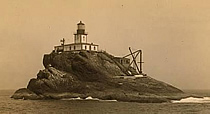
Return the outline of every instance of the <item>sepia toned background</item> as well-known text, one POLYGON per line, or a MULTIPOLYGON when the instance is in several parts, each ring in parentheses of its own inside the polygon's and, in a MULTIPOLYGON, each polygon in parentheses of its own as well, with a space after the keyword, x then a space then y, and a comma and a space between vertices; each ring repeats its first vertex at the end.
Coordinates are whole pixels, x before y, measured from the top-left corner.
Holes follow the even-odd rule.
POLYGON ((121 0, 36 0, 0 0, 0 89, 16 89, 22 87, 26 87, 30 79, 36 76, 39 70, 43 69, 42 63, 43 53, 49 53, 53 50, 53 46, 60 44, 60 39, 65 38, 67 42, 73 42, 73 34, 76 30, 76 25, 81 19, 86 25, 86 29, 89 34, 88 41, 99 44, 100 49, 105 50, 110 53, 117 56, 122 56, 128 53, 128 47, 131 46, 133 50, 138 49, 143 49, 144 72, 154 78, 171 84, 182 89, 210 89, 210 43, 209 39, 210 35, 210 0, 121 0))

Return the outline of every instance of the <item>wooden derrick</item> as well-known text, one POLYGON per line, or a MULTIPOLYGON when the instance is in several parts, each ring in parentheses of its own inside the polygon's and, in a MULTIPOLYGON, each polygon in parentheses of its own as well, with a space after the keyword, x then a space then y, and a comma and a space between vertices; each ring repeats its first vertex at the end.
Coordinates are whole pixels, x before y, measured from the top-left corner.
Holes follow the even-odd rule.
POLYGON ((142 67, 143 67, 142 63, 144 63, 142 60, 142 50, 139 50, 132 52, 131 47, 129 47, 129 51, 131 52, 123 57, 124 58, 131 56, 132 58, 130 63, 128 67, 127 66, 127 71, 129 69, 132 64, 133 64, 134 69, 136 66, 136 69, 138 73, 139 74, 143 74, 143 73, 142 69, 143 71, 142 67), (138 56, 140 61, 138 62, 137 63, 137 58, 138 56), (139 66, 138 64, 139 62, 139 66))

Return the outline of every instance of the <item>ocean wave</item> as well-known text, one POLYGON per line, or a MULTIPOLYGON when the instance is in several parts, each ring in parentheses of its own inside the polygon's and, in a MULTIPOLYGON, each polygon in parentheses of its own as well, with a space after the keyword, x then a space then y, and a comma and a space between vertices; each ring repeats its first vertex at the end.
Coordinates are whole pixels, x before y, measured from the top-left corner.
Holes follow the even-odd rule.
POLYGON ((75 98, 63 98, 60 100, 77 100, 90 101, 104 101, 113 102, 117 102, 117 100, 104 100, 96 98, 94 98, 90 96, 89 96, 84 99, 79 97, 75 98))
POLYGON ((83 100, 79 97, 75 98, 63 98, 60 100, 83 100))
POLYGON ((173 100, 170 102, 175 103, 210 103, 210 97, 203 97, 199 98, 193 97, 187 97, 189 98, 184 98, 180 100, 173 100))

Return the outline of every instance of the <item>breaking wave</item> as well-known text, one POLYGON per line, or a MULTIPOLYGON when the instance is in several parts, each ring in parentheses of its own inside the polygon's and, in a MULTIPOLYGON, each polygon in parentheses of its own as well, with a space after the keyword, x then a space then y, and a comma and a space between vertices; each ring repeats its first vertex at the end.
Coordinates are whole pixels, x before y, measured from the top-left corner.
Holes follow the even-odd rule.
POLYGON ((79 97, 75 98, 64 98, 60 100, 77 100, 90 101, 104 101, 117 102, 117 100, 101 100, 103 99, 94 98, 90 96, 86 97, 88 98, 83 99, 79 97))
POLYGON ((189 98, 184 98, 180 100, 173 100, 170 102, 175 103, 210 103, 210 97, 203 97, 199 98, 193 97, 187 97, 189 98))

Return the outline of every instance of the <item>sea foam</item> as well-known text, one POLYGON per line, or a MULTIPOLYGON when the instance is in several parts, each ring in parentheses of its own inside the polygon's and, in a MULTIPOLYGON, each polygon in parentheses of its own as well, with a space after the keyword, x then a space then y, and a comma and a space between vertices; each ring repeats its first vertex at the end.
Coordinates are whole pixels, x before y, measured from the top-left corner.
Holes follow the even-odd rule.
POLYGON ((117 102, 117 100, 104 100, 96 98, 94 98, 90 96, 86 97, 88 98, 83 99, 79 97, 75 98, 64 98, 60 100, 77 100, 90 101, 104 101, 113 102, 117 102))
POLYGON ((180 100, 173 100, 170 102, 175 103, 210 103, 210 97, 203 97, 199 98, 193 97, 187 97, 189 98, 184 98, 180 100))

